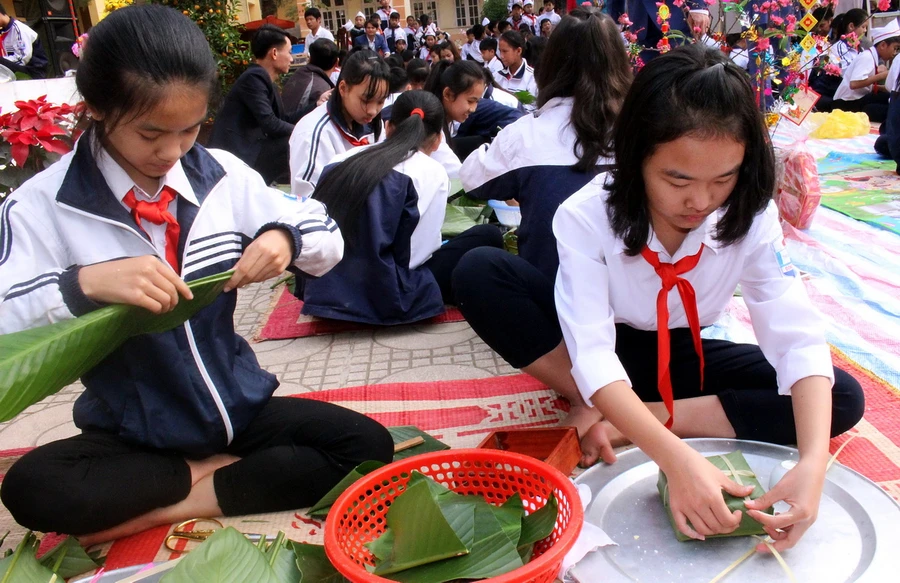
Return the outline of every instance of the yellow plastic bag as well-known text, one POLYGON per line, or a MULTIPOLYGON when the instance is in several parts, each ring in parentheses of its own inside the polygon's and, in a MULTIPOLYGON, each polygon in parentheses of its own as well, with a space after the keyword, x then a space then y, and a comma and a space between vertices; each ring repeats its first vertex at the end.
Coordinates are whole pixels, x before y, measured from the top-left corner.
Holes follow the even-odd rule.
POLYGON ((835 110, 829 113, 813 113, 808 117, 813 117, 815 123, 821 122, 815 130, 810 133, 810 138, 825 139, 850 138, 868 134, 870 130, 869 120, 866 114, 861 112, 857 113, 835 110))

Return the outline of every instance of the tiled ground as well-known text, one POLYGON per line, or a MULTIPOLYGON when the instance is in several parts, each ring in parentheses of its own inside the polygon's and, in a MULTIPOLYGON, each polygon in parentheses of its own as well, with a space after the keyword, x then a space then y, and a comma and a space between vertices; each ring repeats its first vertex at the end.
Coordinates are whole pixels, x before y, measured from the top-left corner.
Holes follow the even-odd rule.
MULTIPOLYGON (((465 322, 426 326, 406 326, 398 328, 256 343, 252 344, 262 365, 277 376, 282 383, 276 394, 287 395, 355 385, 409 381, 423 381, 480 378, 515 373, 513 369, 483 343, 465 322)), ((83 388, 77 383, 31 407, 11 422, 0 424, 0 450, 35 446, 75 434, 77 430, 71 420, 72 405, 83 388)), ((262 322, 275 294, 266 283, 247 287, 240 291, 235 318, 237 332, 250 339, 262 322)))

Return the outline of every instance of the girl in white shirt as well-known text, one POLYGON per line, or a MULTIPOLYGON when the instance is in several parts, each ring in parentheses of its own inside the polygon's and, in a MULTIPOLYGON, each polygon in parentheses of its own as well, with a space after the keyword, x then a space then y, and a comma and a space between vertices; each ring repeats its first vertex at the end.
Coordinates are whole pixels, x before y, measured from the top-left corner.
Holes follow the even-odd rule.
MULTIPOLYGON (((633 441, 659 465, 669 479, 671 506, 678 530, 694 538, 730 532, 740 523, 741 511, 728 512, 721 490, 743 497, 751 490, 732 481, 679 438, 705 436, 799 444, 800 462, 769 493, 745 506, 752 517, 762 523, 779 551, 792 547, 815 519, 822 491, 830 437, 848 430, 861 418, 864 407, 862 389, 852 377, 833 367, 823 327, 785 250, 777 212, 770 200, 775 181, 773 152, 747 74, 721 53, 698 45, 686 45, 650 61, 636 77, 613 128, 615 169, 594 179, 560 206, 553 223, 560 259, 554 292, 542 287, 529 290, 540 309, 515 318, 546 325, 547 334, 553 334, 551 315, 558 314, 560 344, 534 363, 562 377, 571 375, 576 390, 562 394, 571 401, 593 405, 605 419, 592 427, 581 443, 588 461, 599 452, 607 463, 616 460, 611 446, 633 441), (760 346, 700 339, 699 331, 720 318, 740 282, 760 346), (774 517, 759 511, 782 499, 793 508, 774 517)), ((519 298, 530 283, 523 280, 519 291, 505 297, 519 298)), ((520 335, 515 342, 523 347, 534 339, 520 335)))
MULTIPOLYGON (((527 91, 536 101, 538 91, 533 69, 523 57, 523 52, 526 46, 526 42, 520 33, 513 31, 506 31, 499 40, 499 56, 505 67, 495 78, 502 88, 511 92, 527 91)), ((524 104, 527 113, 537 108, 535 102, 524 104)))
POLYGON ((645 451, 668 476, 673 515, 679 531, 694 538, 730 532, 740 523, 741 511, 728 512, 720 491, 739 496, 750 494, 678 438, 692 436, 732 437, 799 444, 799 464, 762 498, 746 504, 748 514, 763 525, 779 551, 792 547, 815 519, 823 485, 830 436, 846 431, 862 417, 863 397, 859 383, 833 366, 822 323, 784 249, 783 236, 771 195, 775 181, 773 152, 745 72, 716 52, 691 44, 649 62, 635 79, 613 131, 617 167, 565 201, 553 221, 561 261, 554 292, 560 323, 580 397, 594 405, 606 418, 595 431, 613 428, 645 451), (760 346, 699 339, 700 328, 716 322, 740 282, 760 346), (791 510, 773 517, 760 511, 779 500, 791 504, 791 510))
POLYGON ((337 84, 329 100, 302 118, 296 125, 289 141, 290 152, 291 192, 302 199, 309 197, 313 191, 323 168, 337 155, 357 146, 374 143, 382 139, 382 121, 379 115, 390 92, 390 71, 387 63, 371 50, 363 49, 352 54, 344 64, 337 84))

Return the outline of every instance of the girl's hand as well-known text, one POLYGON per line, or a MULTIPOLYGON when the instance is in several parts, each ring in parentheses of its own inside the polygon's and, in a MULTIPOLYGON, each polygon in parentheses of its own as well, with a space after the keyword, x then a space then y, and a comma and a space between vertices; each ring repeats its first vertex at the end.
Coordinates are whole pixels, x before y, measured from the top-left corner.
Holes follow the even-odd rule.
POLYGON ((186 283, 165 263, 155 256, 147 255, 84 266, 79 270, 78 280, 84 294, 92 300, 103 303, 132 305, 144 308, 156 314, 169 312, 178 304, 179 295, 191 300, 193 296, 186 283))
MULTIPOLYGON (((762 524, 767 533, 775 540, 774 548, 780 552, 793 547, 807 530, 816 520, 825 478, 825 465, 811 461, 806 462, 801 458, 800 462, 783 477, 771 490, 761 497, 745 504, 751 517, 762 524), (791 506, 790 511, 772 516, 761 511, 782 500, 791 506)), ((758 551, 767 552, 768 548, 764 543, 757 546, 758 551)))
POLYGON ((234 268, 234 273, 223 290, 227 292, 250 283, 264 281, 281 274, 285 270, 292 260, 293 246, 290 234, 281 229, 276 228, 265 232, 255 239, 245 250, 234 268))
POLYGON ((677 460, 677 464, 666 472, 668 483, 670 508, 678 530, 689 537, 703 541, 707 535, 726 534, 735 530, 740 524, 742 513, 738 510, 730 512, 723 498, 722 489, 736 497, 748 496, 753 490, 753 486, 741 486, 733 481, 696 451, 690 450, 685 457, 677 460))

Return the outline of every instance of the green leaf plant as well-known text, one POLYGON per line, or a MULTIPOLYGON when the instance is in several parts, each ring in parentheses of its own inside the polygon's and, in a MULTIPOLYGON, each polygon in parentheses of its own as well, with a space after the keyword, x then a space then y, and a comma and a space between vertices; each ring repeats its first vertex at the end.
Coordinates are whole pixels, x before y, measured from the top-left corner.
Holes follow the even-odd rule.
POLYGON ((160 316, 135 306, 115 305, 102 308, 81 317, 37 328, 0 336, 0 422, 9 420, 29 406, 57 392, 80 377, 104 359, 130 338, 143 334, 164 332, 180 325, 214 300, 231 276, 231 271, 190 282, 189 286, 195 297, 189 301, 182 298, 174 310, 160 316))

